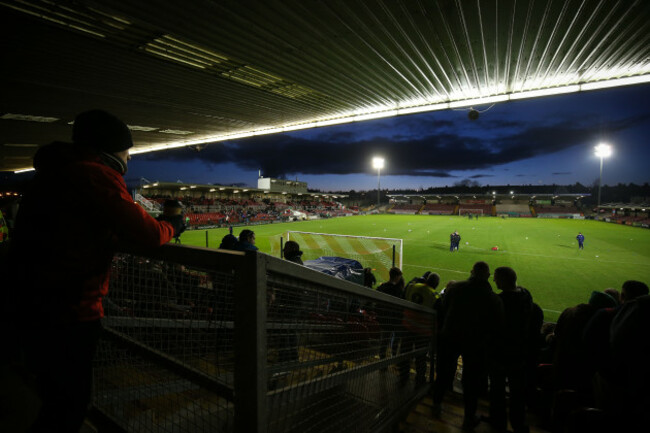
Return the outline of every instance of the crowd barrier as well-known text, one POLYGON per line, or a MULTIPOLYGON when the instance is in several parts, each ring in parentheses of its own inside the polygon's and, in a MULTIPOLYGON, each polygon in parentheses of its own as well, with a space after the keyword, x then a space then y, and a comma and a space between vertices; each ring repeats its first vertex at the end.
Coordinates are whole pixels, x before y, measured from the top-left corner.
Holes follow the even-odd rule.
POLYGON ((374 432, 389 431, 428 391, 429 384, 401 380, 399 374, 417 355, 432 354, 434 343, 435 311, 257 252, 241 253, 169 244, 153 250, 129 250, 116 255, 113 264, 110 292, 105 301, 104 336, 100 343, 94 373, 93 417, 117 431, 140 432, 374 432), (428 332, 415 332, 413 323, 425 328, 428 332), (387 351, 393 341, 396 352, 387 351))

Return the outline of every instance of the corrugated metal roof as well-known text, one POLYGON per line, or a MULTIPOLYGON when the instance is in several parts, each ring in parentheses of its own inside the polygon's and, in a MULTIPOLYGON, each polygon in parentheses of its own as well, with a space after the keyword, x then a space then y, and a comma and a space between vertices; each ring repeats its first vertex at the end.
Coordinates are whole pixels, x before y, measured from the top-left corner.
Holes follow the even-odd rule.
POLYGON ((476 104, 476 97, 490 102, 530 96, 551 89, 562 92, 650 80, 650 2, 639 0, 439 0, 332 0, 310 1, 299 0, 231 1, 189 0, 185 2, 108 0, 99 1, 0 0, 1 50, 0 93, 0 170, 13 170, 30 167, 35 145, 70 138, 70 123, 78 112, 97 107, 113 112, 132 126, 136 152, 224 139, 420 111, 476 104))

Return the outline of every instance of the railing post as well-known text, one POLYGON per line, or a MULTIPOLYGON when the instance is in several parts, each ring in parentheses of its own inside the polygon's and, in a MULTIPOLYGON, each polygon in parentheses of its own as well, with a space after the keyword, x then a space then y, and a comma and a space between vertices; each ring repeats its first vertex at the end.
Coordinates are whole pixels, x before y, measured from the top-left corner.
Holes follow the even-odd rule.
POLYGON ((235 369, 234 373, 235 433, 265 433, 267 429, 268 410, 267 389, 268 380, 267 365, 267 343, 266 328, 267 310, 266 306, 267 298, 266 257, 256 252, 246 252, 245 260, 242 261, 242 266, 236 270, 234 301, 234 333, 235 369))

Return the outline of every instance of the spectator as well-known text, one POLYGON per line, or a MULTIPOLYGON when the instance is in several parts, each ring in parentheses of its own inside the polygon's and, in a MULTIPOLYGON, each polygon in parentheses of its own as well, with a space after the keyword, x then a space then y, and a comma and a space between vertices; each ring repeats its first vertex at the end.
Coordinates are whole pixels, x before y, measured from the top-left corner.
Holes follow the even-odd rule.
POLYGON ((583 334, 589 321, 600 308, 612 308, 616 307, 616 301, 609 295, 603 292, 593 291, 590 296, 588 303, 579 304, 574 307, 570 307, 564 310, 558 319, 555 329, 556 349, 554 359, 554 383, 555 390, 570 389, 589 396, 592 396, 592 377, 594 372, 583 339, 583 334))
POLYGON ((234 249, 241 251, 256 251, 259 249, 255 245, 255 233, 251 230, 245 229, 240 232, 239 239, 234 249))
POLYGON ((175 243, 180 244, 180 235, 186 230, 187 226, 182 211, 182 204, 177 200, 168 199, 164 201, 163 208, 163 212, 157 219, 160 221, 164 221, 170 218, 179 218, 182 224, 179 230, 175 232, 174 237, 175 243))
POLYGON ((303 262, 301 258, 303 254, 298 243, 294 241, 287 241, 284 246, 283 255, 284 255, 284 259, 298 264, 303 265, 303 262))
POLYGON ((406 286, 408 286, 412 283, 416 282, 421 283, 426 283, 427 278, 431 271, 426 271, 423 275, 419 277, 415 277, 410 280, 406 286))
POLYGON ((452 385, 459 356, 463 357, 463 373, 462 378, 464 406, 464 414, 463 429, 472 430, 479 422, 477 415, 478 396, 483 387, 488 349, 494 347, 496 337, 501 334, 504 322, 504 314, 502 300, 493 292, 488 280, 490 275, 489 266, 484 262, 475 262, 469 280, 459 282, 447 288, 440 304, 440 310, 442 325, 439 336, 437 360, 437 376, 434 388, 433 401, 433 416, 440 416, 442 403, 446 392, 452 385))
POLYGON ((372 268, 366 267, 368 268, 364 268, 364 286, 369 288, 373 288, 373 287, 376 283, 376 278, 372 272, 372 268))
POLYGON ((424 281, 420 280, 413 280, 408 284, 404 290, 404 298, 412 302, 432 308, 436 302, 440 295, 436 290, 439 284, 440 280, 439 274, 432 272, 427 272, 424 281))
MULTIPOLYGON (((270 310, 280 315, 284 321, 293 320, 297 317, 300 305, 299 297, 290 290, 282 289, 277 289, 272 292, 270 310)), ((299 357, 298 352, 298 338, 295 330, 289 329, 283 329, 277 331, 273 337, 277 340, 278 350, 278 360, 282 362, 297 361, 299 357)), ((283 254, 285 259, 303 266, 301 257, 303 253, 300 249, 299 244, 294 241, 287 241, 284 247, 283 254)))
MULTIPOLYGON (((406 310, 404 314, 404 334, 402 338, 401 351, 403 353, 407 351, 418 351, 427 347, 427 341, 430 341, 433 333, 434 325, 431 321, 431 317, 427 317, 421 312, 406 310)), ((439 284, 440 277, 437 273, 429 272, 425 283, 413 281, 405 288, 405 298, 412 302, 432 308, 440 295, 435 291, 439 284)), ((415 356, 416 377, 415 378, 416 384, 424 384, 426 373, 426 352, 421 352, 415 356)), ((400 376, 401 382, 405 383, 408 379, 410 368, 410 358, 399 364, 400 376)))
POLYGON ((404 299, 404 285, 403 274, 401 270, 396 267, 392 267, 389 271, 389 281, 382 284, 377 288, 377 291, 388 294, 392 296, 404 299))
POLYGON ((603 291, 603 292, 611 296, 616 302, 617 306, 621 304, 622 300, 621 299, 621 295, 619 291, 613 288, 608 288, 604 290, 603 291))
POLYGON ((620 393, 616 391, 617 371, 613 361, 614 355, 611 350, 610 343, 610 327, 615 317, 625 304, 649 293, 648 285, 639 281, 630 280, 623 283, 621 290, 621 296, 622 304, 614 308, 606 308, 596 311, 585 327, 583 338, 588 359, 596 373, 593 380, 595 402, 598 407, 604 410, 611 410, 619 405, 615 398, 620 393))
POLYGON ((238 239, 233 235, 229 233, 222 238, 219 248, 220 249, 235 250, 238 242, 238 239))
MULTIPOLYGON (((402 319, 402 311, 392 305, 388 311, 378 311, 378 321, 381 327, 380 346, 379 356, 382 359, 386 357, 386 348, 390 347, 391 356, 395 356, 397 353, 398 338, 396 338, 396 331, 398 331, 400 323, 402 319)), ((383 293, 399 298, 403 299, 404 283, 402 271, 396 267, 392 267, 389 271, 389 281, 382 284, 377 288, 377 291, 383 293)))
POLYGON ((542 324, 540 335, 540 342, 541 346, 540 355, 540 363, 547 364, 552 364, 555 350, 555 334, 554 334, 556 323, 554 322, 546 322, 542 324))
POLYGON ((517 276, 514 270, 508 267, 498 267, 494 273, 494 281, 497 287, 502 292, 497 295, 501 298, 503 304, 505 317, 505 325, 502 336, 494 347, 494 352, 491 358, 489 375, 490 381, 490 424, 500 431, 505 431, 507 426, 506 407, 506 380, 508 384, 510 394, 509 403, 509 417, 514 433, 526 433, 530 430, 526 423, 526 384, 527 362, 530 357, 530 353, 536 344, 542 323, 536 323, 533 299, 529 291, 517 285, 517 276))
POLYGON ((650 302, 650 295, 642 295, 630 301, 625 302, 612 321, 610 329, 611 334, 610 341, 613 356, 614 370, 616 374, 615 399, 618 405, 615 416, 621 423, 621 431, 632 432, 646 432, 650 423, 650 413, 648 409, 650 402, 650 371, 647 367, 650 363, 650 302))
POLYGON ((108 293, 109 276, 113 255, 119 242, 154 248, 164 244, 180 231, 182 223, 177 217, 158 222, 134 202, 126 187, 123 177, 130 159, 129 148, 133 145, 130 132, 125 123, 105 111, 95 110, 79 114, 75 120, 72 133, 72 143, 55 142, 40 148, 34 158, 35 175, 18 213, 10 257, 12 274, 9 286, 12 293, 10 304, 26 366, 34 374, 42 404, 31 432, 80 431, 91 396, 92 361, 101 330, 102 300, 108 293), (66 231, 65 236, 58 242, 52 242, 52 227, 66 231))

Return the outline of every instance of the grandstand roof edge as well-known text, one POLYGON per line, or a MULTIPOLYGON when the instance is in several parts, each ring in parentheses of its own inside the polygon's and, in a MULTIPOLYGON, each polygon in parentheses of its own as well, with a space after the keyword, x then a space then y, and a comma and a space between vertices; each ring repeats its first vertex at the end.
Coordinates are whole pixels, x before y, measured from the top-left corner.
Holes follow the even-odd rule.
POLYGON ((590 197, 591 193, 517 193, 513 194, 507 193, 499 193, 495 194, 483 193, 449 193, 445 194, 427 193, 421 193, 417 194, 387 194, 387 197, 421 197, 419 198, 428 197, 452 197, 456 198, 461 197, 467 197, 480 198, 477 196, 481 196, 485 198, 494 197, 494 196, 499 197, 525 196, 536 197, 590 197))
MULTIPOLYGON (((153 188, 164 189, 176 188, 183 191, 192 190, 214 192, 218 191, 209 191, 211 189, 218 189, 221 191, 234 192, 235 190, 256 193, 266 193, 271 191, 263 189, 245 186, 239 186, 212 184, 198 184, 188 183, 166 182, 151 182, 140 185, 140 188, 145 189, 149 189, 153 188)), ((287 195, 295 196, 324 197, 330 198, 349 197, 345 194, 326 193, 316 192, 296 193, 286 192, 287 195)), ((275 191, 274 194, 283 194, 284 192, 279 192, 275 191)))

